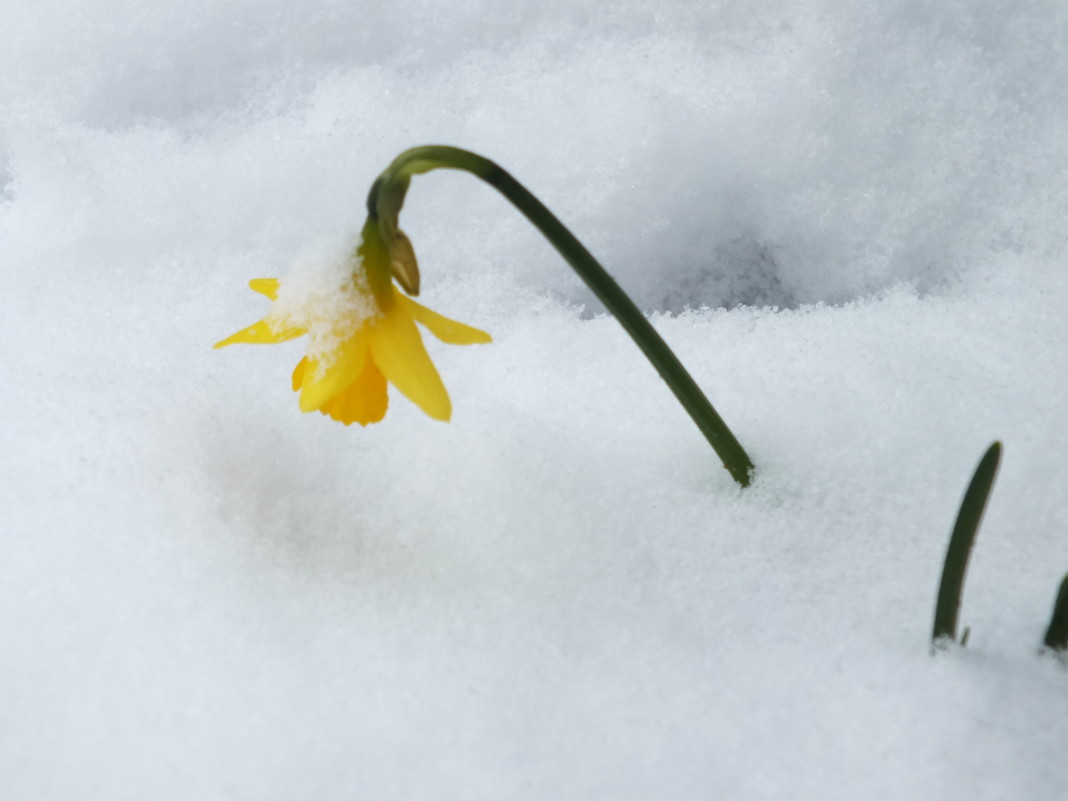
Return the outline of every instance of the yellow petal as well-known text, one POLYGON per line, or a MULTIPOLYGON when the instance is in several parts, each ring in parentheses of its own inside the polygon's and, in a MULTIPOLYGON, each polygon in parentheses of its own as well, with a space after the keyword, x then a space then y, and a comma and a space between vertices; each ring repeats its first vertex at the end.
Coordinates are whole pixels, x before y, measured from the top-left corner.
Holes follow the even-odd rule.
POLYGON ((435 312, 400 293, 396 293, 395 299, 398 304, 402 305, 411 317, 423 325, 440 340, 446 343, 459 345, 474 344, 484 344, 492 341, 492 337, 487 333, 476 328, 445 317, 435 312))
POLYGON ((267 297, 273 301, 278 299, 279 279, 268 278, 266 279, 253 279, 249 281, 249 287, 254 291, 267 297))
POLYGON ((213 348, 219 348, 234 344, 277 344, 303 335, 307 332, 301 328, 293 327, 275 328, 266 320, 262 320, 250 326, 215 344, 213 348))
POLYGON ((371 356, 389 382, 433 419, 448 421, 451 416, 451 404, 447 393, 438 373, 424 347, 420 334, 404 305, 398 303, 384 315, 374 320, 368 327, 370 342, 371 356))
POLYGON ((293 391, 297 391, 301 388, 307 362, 307 358, 305 355, 294 369, 292 376, 292 387, 293 391))
POLYGON ((302 374, 300 408, 304 413, 320 408, 358 378, 368 354, 368 339, 365 328, 362 328, 342 342, 333 353, 329 354, 329 360, 324 368, 319 360, 307 358, 302 374))
POLYGON ((358 378, 348 387, 321 407, 319 411, 347 425, 357 422, 364 426, 381 421, 385 415, 388 404, 387 384, 385 378, 372 359, 366 359, 358 378))

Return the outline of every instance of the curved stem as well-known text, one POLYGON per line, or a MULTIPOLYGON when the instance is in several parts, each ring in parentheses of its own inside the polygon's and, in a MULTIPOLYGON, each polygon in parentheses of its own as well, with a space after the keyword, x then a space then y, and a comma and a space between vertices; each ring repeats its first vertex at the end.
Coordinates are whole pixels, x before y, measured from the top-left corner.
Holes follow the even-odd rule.
POLYGON ((394 204, 385 198, 396 193, 389 190, 391 186, 405 186, 409 176, 441 168, 462 170, 474 174, 499 191, 544 235, 619 322, 653 365, 721 459, 725 467, 741 486, 748 486, 754 466, 745 451, 679 360, 630 298, 581 243, 540 201, 506 171, 493 162, 469 151, 447 146, 426 146, 409 150, 399 155, 373 186, 367 203, 372 217, 395 216, 399 208, 382 208, 394 204))

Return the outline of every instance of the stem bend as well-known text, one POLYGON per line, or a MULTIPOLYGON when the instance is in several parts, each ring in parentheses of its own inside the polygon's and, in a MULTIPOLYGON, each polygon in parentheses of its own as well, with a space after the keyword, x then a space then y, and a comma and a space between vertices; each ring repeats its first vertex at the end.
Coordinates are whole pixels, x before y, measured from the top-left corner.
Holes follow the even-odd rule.
POLYGON ((503 168, 488 159, 460 148, 434 145, 414 148, 399 155, 374 183, 368 198, 368 208, 372 219, 396 221, 410 176, 438 169, 454 169, 471 173, 495 188, 521 212, 549 241, 604 305, 617 319, 652 364, 701 431, 734 479, 743 487, 749 486, 754 467, 746 452, 677 357, 630 298, 582 244, 549 209, 503 168))

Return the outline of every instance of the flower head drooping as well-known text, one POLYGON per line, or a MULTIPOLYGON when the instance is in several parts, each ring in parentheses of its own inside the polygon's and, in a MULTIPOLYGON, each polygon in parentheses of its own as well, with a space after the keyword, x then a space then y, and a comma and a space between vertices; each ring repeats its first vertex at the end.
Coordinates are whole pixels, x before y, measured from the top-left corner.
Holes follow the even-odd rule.
POLYGON ((490 343, 491 337, 485 332, 441 316, 398 291, 393 284, 394 275, 411 294, 418 293, 418 273, 411 244, 398 229, 394 218, 389 228, 370 218, 364 227, 361 242, 339 285, 326 294, 313 292, 296 299, 286 296, 286 286, 276 279, 251 280, 250 287, 275 302, 266 318, 215 344, 216 348, 238 343, 279 343, 308 334, 308 350, 293 372, 292 387, 300 393, 300 409, 305 412, 317 410, 347 425, 356 422, 365 425, 382 420, 387 410, 387 382, 391 384, 433 419, 448 421, 451 416, 450 398, 425 348, 416 321, 442 341, 451 344, 490 343), (397 274, 408 267, 403 279, 397 274))
POLYGON ((454 345, 491 342, 486 333, 438 315, 407 297, 419 295, 419 270, 411 242, 399 227, 399 216, 412 176, 440 169, 462 170, 478 177, 501 193, 543 234, 616 318, 656 369, 738 483, 744 487, 750 484, 753 463, 695 381, 643 314, 609 274, 551 211, 504 169, 476 153, 449 146, 429 145, 405 150, 375 179, 367 199, 368 218, 354 259, 348 259, 343 279, 322 301, 294 302, 291 280, 258 279, 249 285, 276 303, 266 318, 217 344, 279 342, 308 334, 308 352, 293 372, 293 383, 303 411, 317 410, 347 424, 358 421, 363 425, 383 419, 387 403, 386 384, 391 383, 433 418, 447 421, 452 413, 449 398, 424 348, 415 322, 419 322, 443 341, 454 345), (407 295, 394 289, 394 279, 407 295))

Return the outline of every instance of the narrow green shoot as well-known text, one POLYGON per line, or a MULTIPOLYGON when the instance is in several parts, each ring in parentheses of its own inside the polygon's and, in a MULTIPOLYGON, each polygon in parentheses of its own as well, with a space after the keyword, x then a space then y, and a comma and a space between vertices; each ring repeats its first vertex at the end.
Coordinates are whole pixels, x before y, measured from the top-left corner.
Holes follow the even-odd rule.
POLYGON ((1001 453, 1001 442, 995 441, 988 449, 980 461, 964 496, 951 537, 945 560, 936 604, 932 637, 932 649, 956 641, 959 609, 968 562, 985 507, 994 482, 1001 453))
POLYGON ((1068 651, 1068 574, 1066 574, 1060 585, 1054 605, 1052 616, 1044 641, 1046 647, 1056 652, 1063 652, 1068 651))
MULTIPOLYGON (((502 194, 540 231, 619 322, 659 373, 715 451, 736 482, 744 487, 749 485, 754 467, 746 452, 682 364, 630 298, 573 234, 532 194, 505 170, 493 162, 472 152, 449 146, 425 146, 411 149, 399 155, 373 184, 367 202, 370 219, 378 221, 383 228, 383 237, 389 242, 397 238, 399 213, 412 176, 441 168, 465 171, 483 180, 502 194)), ((418 291, 418 271, 410 254, 410 244, 396 247, 395 276, 406 287, 418 291)))

